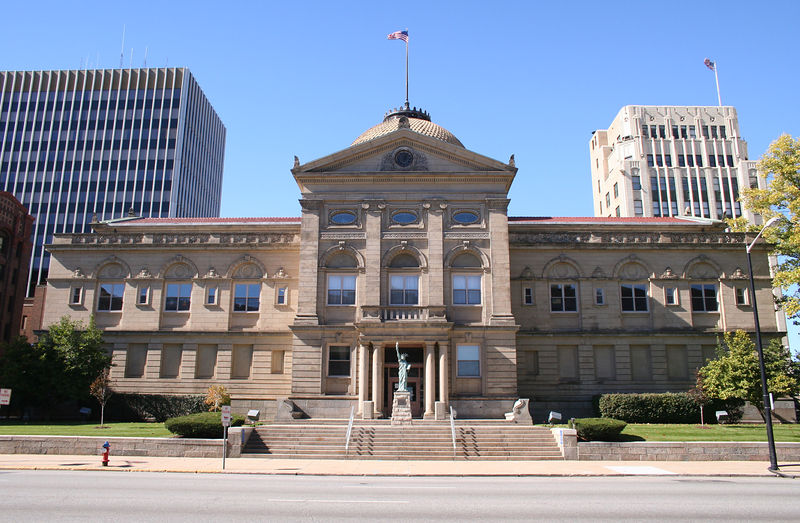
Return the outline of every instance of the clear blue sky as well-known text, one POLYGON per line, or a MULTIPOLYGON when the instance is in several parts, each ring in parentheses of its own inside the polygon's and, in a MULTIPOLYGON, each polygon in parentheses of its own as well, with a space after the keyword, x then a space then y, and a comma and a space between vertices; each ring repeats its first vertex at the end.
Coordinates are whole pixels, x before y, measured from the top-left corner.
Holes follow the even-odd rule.
POLYGON ((780 133, 800 134, 800 118, 797 37, 800 1, 668 2, 619 1, 608 3, 573 1, 560 6, 547 2, 428 2, 178 2, 10 2, 3 6, 4 25, 0 35, 3 69, 52 69, 119 66, 122 34, 125 25, 124 66, 142 66, 147 48, 147 66, 189 66, 227 127, 222 216, 299 216, 298 191, 290 176, 293 154, 306 162, 345 148, 364 130, 380 122, 384 112, 404 101, 404 43, 386 40, 387 33, 407 27, 410 33, 410 102, 431 112, 432 120, 451 131, 470 149, 505 162, 514 152, 519 172, 511 192, 510 215, 592 215, 588 143, 593 130, 606 127, 623 105, 716 105, 714 75, 702 63, 706 56, 718 63, 723 104, 736 106, 751 158, 756 160, 780 133))

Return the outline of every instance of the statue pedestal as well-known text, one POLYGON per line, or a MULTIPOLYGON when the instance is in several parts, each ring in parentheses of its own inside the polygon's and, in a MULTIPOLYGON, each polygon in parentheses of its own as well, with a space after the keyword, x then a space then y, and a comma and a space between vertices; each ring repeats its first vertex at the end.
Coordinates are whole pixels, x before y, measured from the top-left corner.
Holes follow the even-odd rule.
POLYGON ((395 391, 393 399, 391 419, 391 425, 410 425, 412 421, 410 398, 410 391, 395 391))

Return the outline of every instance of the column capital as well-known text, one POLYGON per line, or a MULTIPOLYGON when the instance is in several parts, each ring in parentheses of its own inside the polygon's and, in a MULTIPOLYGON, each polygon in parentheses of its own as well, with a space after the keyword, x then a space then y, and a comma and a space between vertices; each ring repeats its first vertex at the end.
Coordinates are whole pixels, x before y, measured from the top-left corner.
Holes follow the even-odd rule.
POLYGON ((503 212, 507 212, 510 199, 504 198, 487 198, 486 200, 487 208, 490 210, 498 210, 503 212))
POLYGON ((316 199, 307 199, 303 198, 299 200, 302 210, 311 212, 314 211, 319 211, 322 207, 322 200, 316 199))

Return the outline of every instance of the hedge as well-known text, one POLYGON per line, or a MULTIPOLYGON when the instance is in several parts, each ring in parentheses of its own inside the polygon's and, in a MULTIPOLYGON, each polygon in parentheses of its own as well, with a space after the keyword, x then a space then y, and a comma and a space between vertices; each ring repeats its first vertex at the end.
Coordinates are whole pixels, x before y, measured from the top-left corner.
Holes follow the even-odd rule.
MULTIPOLYGON (((203 412, 184 416, 176 417, 166 420, 165 425, 168 430, 173 433, 188 438, 222 438, 224 433, 221 421, 221 412, 203 412)), ((245 420, 244 416, 238 415, 233 415, 231 422, 231 426, 241 426, 245 420)))
MULTIPOLYGON (((601 395, 599 399, 599 410, 602 417, 621 420, 631 423, 700 423, 700 411, 699 407, 688 393, 651 393, 629 394, 616 393, 601 395)), ((705 420, 708 424, 717 422, 713 413, 717 410, 728 410, 730 421, 736 421, 741 418, 741 410, 742 402, 738 400, 727 401, 715 400, 705 407, 705 420)))
POLYGON ((206 411, 207 407, 204 403, 204 395, 176 395, 115 393, 110 399, 106 408, 107 418, 119 421, 150 421, 163 422, 170 418, 206 411))
POLYGON ((621 420, 605 418, 577 418, 572 421, 570 425, 577 431, 578 438, 584 441, 612 441, 617 439, 622 430, 626 427, 627 423, 621 420))

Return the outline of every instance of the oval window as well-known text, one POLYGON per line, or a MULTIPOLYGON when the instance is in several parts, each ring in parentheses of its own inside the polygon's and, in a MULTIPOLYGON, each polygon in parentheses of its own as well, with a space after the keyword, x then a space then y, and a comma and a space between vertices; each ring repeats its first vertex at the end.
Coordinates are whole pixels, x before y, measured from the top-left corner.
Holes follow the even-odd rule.
POLYGON ((476 213, 467 211, 463 211, 453 214, 453 220, 461 224, 471 224, 476 222, 479 220, 479 216, 476 213))
POLYGON ((354 223, 356 220, 356 216, 354 212, 350 211, 339 211, 333 213, 330 218, 332 223, 338 225, 348 225, 354 223))
POLYGON ((408 224, 413 223, 417 221, 417 217, 415 213, 407 211, 396 212, 392 217, 392 219, 395 223, 402 224, 408 224))

